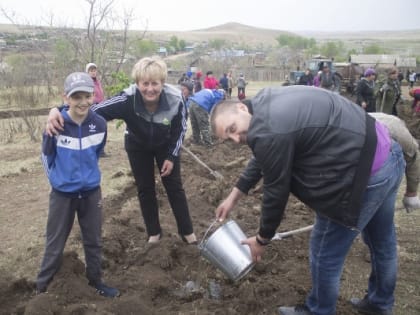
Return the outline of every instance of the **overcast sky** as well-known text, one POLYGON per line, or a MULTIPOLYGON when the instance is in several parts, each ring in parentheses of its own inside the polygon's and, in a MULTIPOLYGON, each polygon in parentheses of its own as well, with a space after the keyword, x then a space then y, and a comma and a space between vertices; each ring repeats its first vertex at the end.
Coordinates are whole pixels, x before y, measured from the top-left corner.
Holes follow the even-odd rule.
MULTIPOLYGON (((267 0, 118 0, 114 0, 115 13, 121 16, 124 9, 134 9, 135 19, 130 29, 143 29, 148 23, 148 30, 184 31, 201 29, 230 22, 236 22, 252 26, 279 30, 294 31, 355 31, 378 30, 401 30, 420 29, 420 0, 267 0)), ((88 6, 86 0, 0 0, 0 8, 15 14, 14 20, 25 24, 40 25, 46 25, 52 16, 54 26, 85 26, 88 6)), ((0 24, 9 22, 0 11, 0 24)), ((101 3, 108 0, 96 0, 101 3)))

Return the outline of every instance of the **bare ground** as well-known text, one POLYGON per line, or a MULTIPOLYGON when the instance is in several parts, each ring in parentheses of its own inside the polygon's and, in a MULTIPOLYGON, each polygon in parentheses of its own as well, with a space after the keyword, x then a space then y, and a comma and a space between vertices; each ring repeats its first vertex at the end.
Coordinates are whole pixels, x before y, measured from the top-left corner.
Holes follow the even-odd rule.
MULTIPOLYGON (((146 235, 138 204, 135 190, 122 143, 122 131, 111 124, 107 152, 111 156, 100 161, 103 174, 104 215, 103 233, 104 280, 120 289, 123 294, 119 298, 109 299, 99 296, 88 286, 84 273, 84 259, 77 222, 67 243, 63 266, 50 285, 47 294, 35 295, 34 282, 43 253, 45 227, 47 215, 49 186, 39 162, 39 143, 30 143, 23 139, 15 144, 0 144, 1 157, 0 186, 0 220, 2 224, 0 238, 0 314, 167 314, 172 315, 241 314, 275 314, 276 306, 302 303, 310 287, 310 277, 308 265, 308 233, 273 242, 269 246, 263 261, 239 282, 233 283, 212 265, 202 258, 197 247, 186 245, 180 240, 164 190, 159 180, 157 186, 164 237, 158 245, 151 246, 146 243, 146 235)), ((229 192, 250 154, 247 148, 223 142, 208 150, 198 147, 190 147, 201 159, 224 176, 224 181, 216 181, 208 171, 199 165, 184 152, 182 156, 182 175, 196 233, 200 240, 214 219, 214 209, 229 192)), ((399 277, 396 293, 395 314, 404 315, 420 314, 419 241, 420 212, 408 214, 400 210, 395 213, 399 243, 399 277)), ((354 245, 346 261, 338 305, 338 314, 354 314, 347 302, 351 296, 363 296, 370 268, 364 245, 358 240, 354 245)), ((241 227, 248 236, 257 232, 260 208, 261 192, 255 189, 248 198, 242 200, 231 216, 241 227)), ((280 231, 286 231, 313 224, 313 213, 291 195, 280 231)))

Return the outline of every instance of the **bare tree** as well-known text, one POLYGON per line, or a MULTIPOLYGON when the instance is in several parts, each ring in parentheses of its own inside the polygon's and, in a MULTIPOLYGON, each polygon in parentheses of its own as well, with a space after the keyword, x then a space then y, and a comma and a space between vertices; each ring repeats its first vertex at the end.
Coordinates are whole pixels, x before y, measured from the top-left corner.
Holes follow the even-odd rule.
MULTIPOLYGON (((85 38, 83 32, 79 38, 74 38, 70 39, 72 35, 68 34, 68 39, 72 42, 74 49, 80 53, 79 59, 82 59, 85 63, 90 62, 95 62, 98 66, 105 84, 111 83, 111 73, 120 71, 125 61, 131 43, 129 36, 129 32, 131 25, 135 18, 133 8, 125 9, 121 16, 118 16, 117 12, 114 8, 114 0, 85 0, 89 6, 88 15, 86 21, 86 29, 85 38)), ((144 38, 147 31, 147 22, 144 31, 135 40, 144 38)))
MULTIPOLYGON (((52 74, 48 67, 48 63, 49 59, 44 49, 38 44, 34 41, 33 46, 36 50, 41 60, 41 66, 39 70, 41 70, 43 78, 47 82, 48 95, 52 95, 54 91, 52 81, 52 74)), ((28 23, 24 24, 18 23, 17 18, 15 12, 11 12, 5 9, 4 7, 0 6, 0 11, 3 16, 13 25, 18 28, 21 33, 26 39, 28 41, 32 40, 31 39, 28 33, 25 28, 30 24, 28 23)))
POLYGON ((112 7, 114 0, 100 1, 102 0, 85 0, 89 5, 89 14, 87 24, 87 37, 90 44, 90 59, 92 62, 95 61, 95 54, 98 43, 98 31, 102 24, 108 20, 112 12, 112 7))
MULTIPOLYGON (((84 10, 86 14, 86 23, 84 28, 54 28, 54 16, 51 12, 43 20, 43 24, 50 26, 41 31, 49 34, 49 48, 34 46, 37 50, 38 60, 42 60, 40 64, 45 68, 39 78, 44 78, 48 83, 49 94, 56 97, 55 92, 51 87, 58 84, 68 72, 83 69, 86 63, 93 62, 97 64, 104 83, 108 84, 112 82, 111 74, 120 71, 124 65, 127 70, 131 65, 127 63, 130 46, 134 40, 143 40, 147 31, 147 22, 142 33, 131 40, 128 33, 134 18, 134 9, 125 9, 121 16, 114 7, 115 0, 85 0, 88 8, 84 10)), ((25 28, 22 23, 18 23, 15 14, 6 10, 0 4, 0 14, 2 14, 27 37, 28 41, 33 28, 25 28)), ((36 41, 31 41, 36 45, 36 41)))
MULTIPOLYGON (((132 9, 130 10, 124 10, 123 23, 123 37, 121 43, 121 52, 119 60, 116 67, 115 72, 117 72, 120 70, 121 66, 124 62, 127 53, 128 45, 128 32, 133 19, 134 14, 132 9)), ((145 33, 144 31, 142 37, 144 37, 145 33)))
POLYGON ((16 54, 13 71, 7 82, 12 88, 10 105, 21 109, 23 120, 33 141, 37 140, 38 130, 35 123, 30 116, 30 108, 50 103, 49 98, 58 96, 57 87, 62 85, 62 81, 67 73, 83 69, 87 62, 96 62, 101 72, 109 75, 101 77, 106 84, 112 73, 119 70, 125 60, 129 43, 129 29, 134 18, 133 10, 126 10, 122 18, 117 16, 113 6, 114 0, 86 0, 89 6, 87 20, 85 29, 54 28, 54 17, 52 13, 42 22, 50 27, 44 27, 32 26, 28 23, 21 23, 14 12, 10 12, 0 5, 0 13, 14 26, 20 31, 19 35, 24 37, 31 49, 29 54, 16 54), (47 34, 48 44, 33 39, 34 29, 38 33, 47 34), (47 100, 41 99, 45 92, 45 81, 47 86, 47 100))

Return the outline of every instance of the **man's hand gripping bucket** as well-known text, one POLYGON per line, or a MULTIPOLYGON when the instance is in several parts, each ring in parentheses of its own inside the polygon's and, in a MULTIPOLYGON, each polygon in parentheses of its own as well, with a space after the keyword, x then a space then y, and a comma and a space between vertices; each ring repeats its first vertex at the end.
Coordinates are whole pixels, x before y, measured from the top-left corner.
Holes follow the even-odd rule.
POLYGON ((200 250, 201 255, 205 258, 212 264, 219 269, 229 278, 234 281, 238 281, 248 273, 253 268, 254 264, 251 255, 250 249, 248 245, 241 244, 241 241, 248 239, 241 229, 235 221, 229 219, 229 221, 220 226, 213 234, 206 239, 207 235, 212 227, 217 223, 217 221, 213 222, 207 230, 202 240, 198 246, 200 250))

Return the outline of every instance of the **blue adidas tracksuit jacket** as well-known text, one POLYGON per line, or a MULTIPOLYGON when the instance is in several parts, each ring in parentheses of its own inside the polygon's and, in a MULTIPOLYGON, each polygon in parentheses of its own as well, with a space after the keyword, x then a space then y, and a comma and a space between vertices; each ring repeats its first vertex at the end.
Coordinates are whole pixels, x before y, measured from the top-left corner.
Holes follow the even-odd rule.
POLYGON ((105 119, 90 110, 87 117, 81 125, 79 125, 72 121, 68 114, 67 109, 61 112, 64 119, 64 131, 57 136, 51 137, 44 133, 42 147, 42 159, 43 165, 51 185, 53 189, 59 192, 68 194, 70 196, 76 195, 82 197, 100 186, 101 176, 98 163, 100 153, 106 143, 107 127, 105 119))

